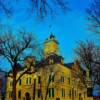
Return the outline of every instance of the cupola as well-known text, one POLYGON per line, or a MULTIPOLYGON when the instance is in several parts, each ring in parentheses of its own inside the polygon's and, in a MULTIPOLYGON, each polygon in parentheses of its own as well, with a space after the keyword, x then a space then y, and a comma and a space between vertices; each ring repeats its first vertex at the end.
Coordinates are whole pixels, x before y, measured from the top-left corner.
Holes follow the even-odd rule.
POLYGON ((44 51, 45 57, 47 57, 53 54, 58 54, 58 50, 59 52, 58 48, 58 44, 59 44, 54 35, 52 33, 49 37, 49 39, 48 37, 44 43, 44 51))

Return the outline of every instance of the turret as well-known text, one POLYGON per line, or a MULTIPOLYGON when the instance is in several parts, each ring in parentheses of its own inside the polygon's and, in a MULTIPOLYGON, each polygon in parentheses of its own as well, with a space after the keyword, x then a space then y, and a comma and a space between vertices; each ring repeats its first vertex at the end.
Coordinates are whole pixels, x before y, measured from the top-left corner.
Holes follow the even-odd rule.
POLYGON ((52 33, 49 38, 45 40, 47 41, 44 42, 44 53, 45 57, 47 57, 53 54, 57 54, 58 55, 59 54, 58 50, 59 52, 58 48, 58 44, 59 44, 57 40, 56 40, 54 35, 52 33))

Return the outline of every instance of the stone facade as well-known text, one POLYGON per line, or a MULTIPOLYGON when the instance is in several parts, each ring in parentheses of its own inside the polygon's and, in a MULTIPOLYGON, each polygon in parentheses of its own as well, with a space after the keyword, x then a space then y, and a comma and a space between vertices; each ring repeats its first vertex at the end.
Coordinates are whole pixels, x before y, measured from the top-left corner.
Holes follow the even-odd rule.
MULTIPOLYGON (((88 98, 87 95, 87 88, 84 83, 84 81, 83 81, 86 76, 82 77, 82 75, 85 75, 83 70, 80 68, 80 64, 76 61, 74 64, 73 62, 69 68, 69 65, 64 63, 64 60, 62 56, 60 56, 59 51, 58 44, 59 44, 53 35, 51 35, 44 43, 44 51, 45 57, 39 62, 35 61, 34 57, 27 57, 29 58, 25 59, 25 63, 23 67, 23 68, 20 69, 18 73, 17 78, 26 70, 29 68, 30 69, 29 72, 33 72, 35 73, 29 74, 27 73, 23 75, 20 79, 17 84, 17 91, 16 89, 17 96, 17 100, 92 100, 92 98, 88 98), (30 65, 31 61, 32 63, 30 67, 30 65), (39 69, 37 70, 35 71, 35 69, 39 69)), ((7 100, 12 100, 12 96, 13 94, 12 89, 13 81, 11 77, 8 77, 7 80, 6 99, 7 100)), ((8 74, 12 74, 11 72, 8 74)))

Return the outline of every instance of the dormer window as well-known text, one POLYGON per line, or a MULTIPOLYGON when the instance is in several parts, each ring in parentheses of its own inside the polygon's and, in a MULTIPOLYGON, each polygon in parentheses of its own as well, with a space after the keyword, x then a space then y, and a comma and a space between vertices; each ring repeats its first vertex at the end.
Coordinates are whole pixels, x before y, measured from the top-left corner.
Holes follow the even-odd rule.
POLYGON ((49 64, 53 64, 54 63, 53 59, 49 59, 49 64))

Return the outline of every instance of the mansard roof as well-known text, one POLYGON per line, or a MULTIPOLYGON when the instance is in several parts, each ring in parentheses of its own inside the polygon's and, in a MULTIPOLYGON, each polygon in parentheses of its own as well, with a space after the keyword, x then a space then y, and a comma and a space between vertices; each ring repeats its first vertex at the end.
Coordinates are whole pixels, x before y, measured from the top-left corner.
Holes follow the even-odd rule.
POLYGON ((69 62, 71 63, 65 63, 64 65, 69 68, 73 68, 72 67, 74 64, 74 62, 69 62))

